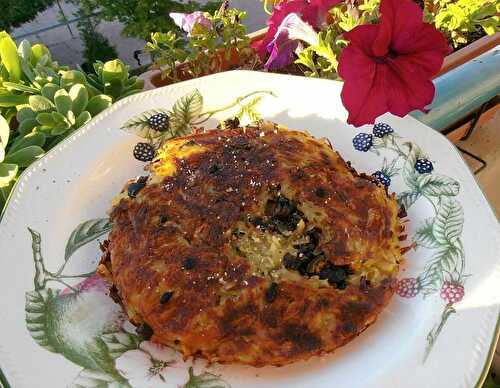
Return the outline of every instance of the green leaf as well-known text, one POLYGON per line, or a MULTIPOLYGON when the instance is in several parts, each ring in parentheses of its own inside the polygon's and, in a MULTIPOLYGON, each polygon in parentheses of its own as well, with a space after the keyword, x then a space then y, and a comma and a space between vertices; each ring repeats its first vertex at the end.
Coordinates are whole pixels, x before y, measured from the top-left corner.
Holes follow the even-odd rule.
POLYGON ((42 87, 41 92, 42 96, 46 97, 47 98, 52 101, 54 100, 55 93, 59 90, 60 90, 60 87, 58 85, 51 83, 47 83, 42 87))
POLYGON ((50 100, 43 96, 39 95, 31 95, 33 96, 29 96, 29 103, 32 110, 36 112, 42 112, 46 111, 51 110, 56 107, 53 104, 50 100))
POLYGON ((236 115, 240 121, 243 121, 245 117, 248 117, 250 123, 254 123, 262 119, 260 112, 258 112, 257 107, 260 103, 263 97, 262 96, 258 96, 246 104, 242 105, 239 111, 236 115))
POLYGON ((15 178, 18 172, 18 166, 15 164, 4 163, 0 163, 0 187, 5 187, 9 185, 11 181, 15 178))
POLYGON ((433 233, 433 218, 429 218, 423 221, 425 222, 416 231, 414 236, 414 240, 418 245, 423 246, 427 248, 436 248, 440 246, 440 245, 436 240, 433 233))
POLYGON ((88 93, 85 87, 81 84, 77 84, 72 86, 69 92, 69 96, 72 101, 72 110, 75 116, 79 116, 84 110, 87 105, 88 101, 88 93))
POLYGON ((3 82, 3 87, 10 91, 18 91, 31 94, 38 94, 39 90, 35 88, 24 85, 19 83, 9 82, 3 82))
POLYGON ((31 62, 34 67, 43 57, 50 59, 50 52, 46 46, 42 44, 36 44, 32 46, 31 51, 31 62))
POLYGON ((433 196, 437 197, 444 196, 454 196, 458 195, 460 188, 459 182, 451 178, 442 175, 434 174, 423 174, 417 177, 417 182, 419 189, 424 195, 429 196, 433 196))
POLYGON ((7 147, 9 138, 10 132, 9 124, 8 123, 2 115, 0 115, 0 148, 6 149, 5 148, 7 147))
POLYGON ((422 156, 422 152, 418 146, 413 143, 405 143, 405 145, 409 147, 409 151, 402 170, 402 176, 410 191, 415 191, 419 190, 419 188, 417 180, 418 174, 415 169, 416 160, 422 156))
POLYGON ((42 347, 51 352, 57 353, 56 347, 55 349, 50 338, 50 331, 54 329, 51 323, 51 307, 56 300, 59 293, 59 290, 48 288, 37 291, 31 291, 26 293, 25 311, 26 315, 26 325, 30 334, 37 344, 42 347))
POLYGON ((221 378, 221 376, 206 372, 196 375, 194 374, 193 367, 189 367, 188 374, 189 372, 189 379, 187 383, 181 388, 231 388, 231 386, 221 378))
POLYGON ((119 357, 127 351, 137 349, 140 343, 140 339, 137 335, 126 332, 115 332, 117 333, 105 334, 101 337, 108 349, 110 356, 114 359, 119 357))
POLYGON ((88 103, 86 109, 91 115, 93 117, 95 116, 102 111, 112 105, 112 98, 108 96, 104 95, 98 95, 91 98, 88 103))
POLYGON ((124 89, 121 81, 117 79, 113 79, 111 80, 105 84, 104 90, 104 94, 111 96, 114 99, 116 99, 123 93, 124 89))
POLYGON ((38 123, 44 126, 47 126, 52 127, 56 125, 56 123, 51 113, 42 112, 37 115, 36 119, 38 123))
POLYGON ((127 67, 119 58, 114 60, 108 61, 104 64, 101 75, 103 83, 108 83, 116 80, 121 84, 127 79, 128 75, 127 67))
POLYGON ((84 222, 77 226, 71 234, 67 242, 65 250, 65 262, 69 259, 74 252, 82 246, 104 234, 111 230, 112 225, 108 218, 102 218, 100 219, 94 219, 84 222))
POLYGON ((9 152, 5 158, 5 162, 8 163, 16 164, 21 167, 26 167, 30 165, 34 161, 43 155, 44 151, 41 147, 33 145, 34 146, 29 146, 19 150, 11 153, 9 152))
POLYGON ((28 134, 38 125, 38 121, 35 119, 28 119, 23 121, 19 124, 18 131, 21 136, 28 134))
POLYGON ((0 94, 0 107, 6 107, 4 108, 13 107, 20 105, 27 104, 29 100, 28 101, 28 96, 24 95, 8 94, 0 94))
POLYGON ((82 127, 84 125, 89 122, 92 118, 92 117, 88 111, 84 111, 76 118, 75 127, 78 128, 82 127))
POLYGON ((54 97, 54 101, 57 111, 64 116, 66 116, 68 112, 72 109, 72 101, 68 93, 65 89, 60 89, 55 93, 54 97))
POLYGON ((35 112, 28 107, 24 106, 26 107, 21 107, 18 111, 16 117, 17 121, 20 123, 25 120, 31 119, 35 119, 36 117, 36 112, 35 112))
POLYGON ((33 145, 41 147, 45 144, 46 136, 42 133, 31 133, 24 136, 18 136, 11 146, 9 150, 11 153, 29 146, 33 146, 33 145))
POLYGON ((437 249, 434 255, 433 260, 439 263, 442 272, 444 272, 454 277, 460 277, 463 271, 464 263, 464 256, 462 248, 460 245, 455 246, 443 245, 437 249))
POLYGON ((9 80, 14 82, 18 82, 21 78, 21 74, 22 74, 19 56, 18 54, 16 45, 12 38, 4 31, 0 33, 0 54, 1 60, 3 64, 7 70, 9 74, 9 80))
POLYGON ((61 78, 60 85, 62 87, 68 90, 74 85, 77 84, 81 84, 85 85, 86 83, 86 79, 85 74, 81 72, 76 70, 70 70, 65 72, 64 72, 61 78))
POLYGON ((101 371, 97 371, 88 369, 82 369, 73 382, 69 386, 69 388, 128 388, 131 386, 127 384, 121 384, 116 381, 116 377, 101 371))
POLYGON ((397 195, 397 199, 400 206, 402 206, 407 210, 417 201, 421 194, 417 191, 405 191, 398 194, 397 195))
MULTIPOLYGON (((167 114, 168 116, 169 112, 164 109, 153 109, 144 112, 128 120, 122 125, 121 129, 128 131, 135 134, 140 137, 147 138, 154 138, 158 137, 162 135, 161 133, 150 128, 148 122, 149 118, 159 113, 167 114)), ((172 138, 175 135, 171 134, 172 138)))
POLYGON ((6 205, 15 182, 15 179, 12 179, 8 185, 4 186, 0 186, 0 209, 3 209, 6 205))
POLYGON ((31 56, 31 45, 29 41, 25 40, 22 40, 18 47, 18 53, 20 57, 26 61, 29 61, 31 56))
POLYGON ((454 245, 460 237, 462 233, 464 219, 462 207, 458 201, 451 199, 443 199, 438 209, 433 226, 433 234, 438 242, 443 245, 454 245))
POLYGON ((203 98, 198 90, 194 90, 193 92, 180 98, 180 99, 176 101, 172 108, 170 116, 170 125, 175 135, 184 135, 189 132, 191 123, 200 115, 203 107, 203 98))

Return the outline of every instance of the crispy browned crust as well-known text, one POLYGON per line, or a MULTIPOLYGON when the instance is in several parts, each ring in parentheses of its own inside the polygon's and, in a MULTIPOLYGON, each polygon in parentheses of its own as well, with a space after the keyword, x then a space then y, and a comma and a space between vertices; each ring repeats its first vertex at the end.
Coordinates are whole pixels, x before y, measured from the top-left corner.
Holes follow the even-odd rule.
MULTIPOLYGON (((356 267, 370 259, 377 261, 386 251, 400 258, 399 234, 403 230, 398 217, 399 208, 394 198, 368 176, 357 174, 326 142, 317 140, 303 133, 272 127, 216 130, 189 136, 181 140, 186 147, 194 145, 205 150, 179 158, 172 154, 176 169, 172 175, 150 181, 134 198, 122 198, 111 211, 113 226, 99 272, 112 281, 133 324, 147 323, 153 330, 153 341, 175 347, 186 356, 201 356, 212 362, 236 362, 257 366, 285 364, 330 352, 350 341, 373 323, 393 294, 398 265, 374 277, 371 283, 358 273, 353 275, 346 288, 342 290, 329 285, 319 286, 307 277, 274 280, 267 276, 255 273, 247 259, 236 254, 232 248, 234 225, 262 212, 271 188, 279 187, 282 193, 300 204, 309 204, 304 213, 311 227, 319 227, 323 232, 319 246, 331 263, 356 267), (269 290, 273 281, 277 282, 274 298, 269 298, 269 290), (160 304, 161 296, 172 291, 170 301, 160 304), (321 215, 312 215, 311 208, 321 215)), ((165 160, 157 160, 151 167, 153 172, 165 160)))

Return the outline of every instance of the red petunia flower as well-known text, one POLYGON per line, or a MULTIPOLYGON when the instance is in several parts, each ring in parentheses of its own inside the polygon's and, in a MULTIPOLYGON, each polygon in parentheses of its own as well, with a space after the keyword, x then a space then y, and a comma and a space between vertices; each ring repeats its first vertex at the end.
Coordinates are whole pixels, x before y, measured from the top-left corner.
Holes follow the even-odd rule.
POLYGON ((338 73, 343 79, 344 83, 341 95, 343 103, 349 114, 347 122, 356 126, 372 123, 379 116, 387 112, 402 117, 414 110, 422 110, 433 101, 435 89, 431 79, 441 68, 445 56, 449 53, 450 49, 444 36, 430 24, 423 23, 423 13, 419 6, 411 0, 382 0, 380 5, 381 19, 379 24, 369 25, 361 25, 344 34, 345 38, 351 42, 342 52, 339 60, 338 73))
POLYGON ((272 16, 267 20, 268 30, 262 41, 255 42, 252 46, 263 60, 268 56, 269 52, 268 46, 275 38, 279 28, 283 21, 289 14, 294 13, 298 15, 304 21, 317 30, 325 22, 328 15, 328 11, 334 6, 343 0, 284 0, 275 7, 272 16))

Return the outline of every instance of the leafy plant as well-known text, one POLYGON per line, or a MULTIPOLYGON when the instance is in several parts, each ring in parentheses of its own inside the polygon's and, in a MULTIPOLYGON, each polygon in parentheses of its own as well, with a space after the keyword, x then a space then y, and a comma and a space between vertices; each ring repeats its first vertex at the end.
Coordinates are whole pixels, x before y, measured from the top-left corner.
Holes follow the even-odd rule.
MULTIPOLYGON (((313 45, 302 40, 295 53, 296 57, 295 63, 306 76, 333 79, 338 79, 337 69, 338 61, 341 51, 348 43, 343 36, 344 33, 350 31, 359 26, 377 23, 380 18, 379 8, 381 0, 371 0, 359 1, 349 0, 338 4, 330 9, 328 13, 327 22, 321 26, 318 35, 318 44, 313 45)), ((424 18, 426 22, 434 24, 436 28, 446 35, 449 41, 457 48, 468 43, 484 33, 492 35, 500 30, 500 2, 492 0, 420 0, 416 1, 424 10, 424 18)), ((266 9, 279 4, 280 0, 265 0, 264 5, 266 9)))
POLYGON ((38 13, 43 11, 54 3, 54 0, 32 0, 25 2, 21 2, 17 0, 4 0, 2 3, 2 11, 0 14, 0 30, 9 30, 18 26, 35 18, 38 13))
POLYGON ((189 36, 180 36, 172 31, 165 33, 155 33, 151 35, 151 41, 147 43, 145 50, 149 52, 153 59, 153 66, 162 69, 162 77, 177 81, 184 76, 197 77, 201 75, 216 73, 226 69, 236 59, 239 65, 249 60, 253 53, 249 45, 250 41, 246 33, 246 27, 241 23, 246 17, 246 12, 235 9, 222 9, 212 14, 205 13, 209 25, 195 24, 189 36), (186 62, 186 66, 179 68, 176 64, 186 62))
POLYGON ((500 30, 500 2, 491 0, 461 0, 453 1, 439 0, 435 2, 435 23, 436 27, 447 34, 455 47, 468 42, 468 38, 470 34, 475 32, 479 29, 483 29, 486 34, 492 35, 500 30))
MULTIPOLYGON (((80 18, 77 24, 82 39, 84 44, 84 50, 83 54, 86 61, 84 65, 90 67, 92 63, 98 60, 103 61, 111 60, 118 57, 116 50, 110 43, 106 37, 97 31, 97 29, 100 20, 97 18, 85 13, 80 7, 74 15, 80 18)), ((91 71, 91 68, 83 68, 87 71, 91 71)))
POLYGON ((7 33, 1 31, 0 36, 0 178, 0 209, 4 206, 11 190, 19 174, 26 167, 63 139, 89 121, 94 116, 120 98, 141 91, 144 83, 136 77, 129 77, 128 67, 118 60, 94 63, 95 74, 87 74, 79 70, 72 70, 53 61, 48 48, 40 44, 32 45, 26 40, 21 42, 18 47, 7 33))
MULTIPOLYGON (((87 14, 99 12, 98 18, 109 21, 118 21, 124 24, 123 34, 144 39, 148 39, 153 32, 167 32, 177 28, 171 19, 167 17, 169 12, 192 12, 200 8, 199 2, 190 0, 188 1, 164 0, 72 0, 72 2, 80 7, 87 14)), ((220 1, 209 1, 201 7, 202 10, 209 12, 213 11, 218 8, 220 1)))

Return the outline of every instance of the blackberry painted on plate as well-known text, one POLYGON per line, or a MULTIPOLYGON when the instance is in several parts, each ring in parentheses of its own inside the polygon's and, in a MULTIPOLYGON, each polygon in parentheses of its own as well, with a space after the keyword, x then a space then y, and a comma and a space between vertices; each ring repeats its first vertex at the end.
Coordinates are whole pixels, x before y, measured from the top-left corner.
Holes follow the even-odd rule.
POLYGON ((157 113, 149 118, 148 121, 149 126, 154 130, 161 132, 163 132, 169 129, 169 117, 167 114, 163 113, 157 113))
MULTIPOLYGON (((144 186, 131 197, 124 191, 114 199, 110 215, 113 226, 98 272, 113 284, 113 294, 125 310, 134 325, 151 327, 151 341, 176 348, 186 357, 202 357, 211 362, 250 364, 254 366, 283 365, 331 352, 352 340, 374 322, 396 290, 396 279, 402 258, 400 240, 405 228, 398 215, 399 207, 394 194, 390 194, 370 176, 356 173, 326 141, 270 123, 263 125, 213 130, 167 141, 146 169, 151 173, 144 186)), ((364 150, 369 144, 369 137, 359 141, 364 150)))
POLYGON ((147 162, 152 161, 155 155, 155 150, 153 146, 148 143, 140 142, 135 145, 133 152, 134 157, 138 160, 140 161, 147 162))

